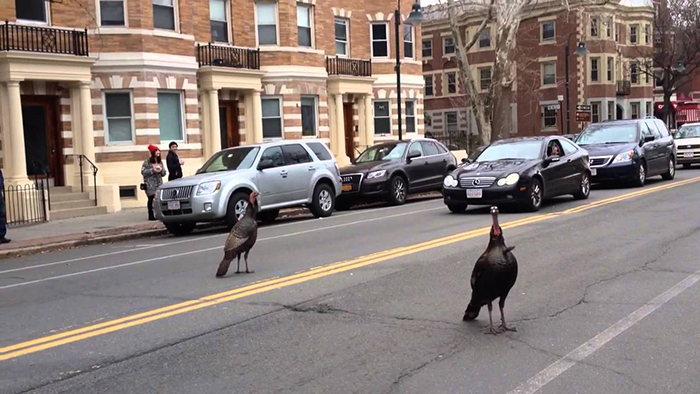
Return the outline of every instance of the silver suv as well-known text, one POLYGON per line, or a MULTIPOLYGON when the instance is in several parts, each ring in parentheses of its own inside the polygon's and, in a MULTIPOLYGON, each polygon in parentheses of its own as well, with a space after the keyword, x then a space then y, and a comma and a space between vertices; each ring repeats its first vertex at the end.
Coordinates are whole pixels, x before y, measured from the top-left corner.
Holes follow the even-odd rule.
POLYGON ((169 232, 176 235, 190 234, 197 222, 211 222, 224 221, 230 229, 244 213, 247 206, 250 193, 254 191, 259 193, 257 218, 265 222, 273 222, 282 207, 308 206, 315 217, 329 217, 334 210, 336 197, 341 193, 341 182, 337 163, 324 143, 317 140, 306 140, 300 141, 289 140, 276 142, 244 146, 223 150, 214 155, 192 176, 169 182, 159 188, 154 202, 157 218, 164 223, 169 232))

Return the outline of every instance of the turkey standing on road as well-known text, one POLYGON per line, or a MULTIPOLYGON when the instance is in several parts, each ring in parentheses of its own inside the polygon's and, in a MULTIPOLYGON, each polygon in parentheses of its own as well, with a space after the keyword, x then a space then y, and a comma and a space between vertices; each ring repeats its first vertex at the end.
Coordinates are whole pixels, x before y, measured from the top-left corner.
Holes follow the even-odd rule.
POLYGON ((222 277, 226 274, 233 259, 238 258, 236 275, 240 273, 240 262, 241 254, 243 254, 246 268, 245 273, 252 273, 255 271, 249 271, 248 266, 248 255, 255 243, 257 238, 258 227, 255 216, 255 208, 258 192, 251 192, 244 216, 239 219, 233 227, 226 241, 224 249, 224 257, 219 266, 216 277, 222 277))
POLYGON ((507 295, 516 281, 518 270, 517 260, 512 253, 513 247, 506 247, 501 227, 498 222, 498 208, 494 206, 491 210, 493 221, 490 233, 490 240, 486 250, 479 258, 476 263, 471 277, 472 297, 462 320, 475 320, 482 306, 488 304, 490 326, 488 331, 493 334, 497 334, 493 327, 492 316, 492 302, 499 297, 499 305, 502 323, 500 327, 503 332, 517 330, 507 326, 504 315, 504 306, 507 295))

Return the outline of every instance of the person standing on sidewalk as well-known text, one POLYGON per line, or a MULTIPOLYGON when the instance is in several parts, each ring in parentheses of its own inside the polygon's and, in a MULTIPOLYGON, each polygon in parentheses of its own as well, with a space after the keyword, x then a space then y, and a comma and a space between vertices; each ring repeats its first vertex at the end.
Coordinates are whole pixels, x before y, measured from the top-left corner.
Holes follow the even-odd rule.
POLYGON ((168 179, 170 181, 178 179, 183 177, 182 168, 184 161, 180 159, 177 153, 178 144, 174 141, 169 144, 169 151, 166 160, 168 170, 169 174, 168 179))
POLYGON ((148 198, 148 210, 149 220, 153 221, 156 220, 153 209, 153 203, 156 192, 163 182, 163 177, 167 174, 161 159, 161 152, 159 148, 153 145, 149 145, 148 149, 150 153, 150 157, 142 164, 141 172, 144 182, 141 186, 141 189, 144 190, 148 198))
POLYGON ((4 175, 1 168, 0 170, 0 244, 6 244, 12 241, 6 237, 7 231, 7 220, 6 209, 5 192, 4 175))

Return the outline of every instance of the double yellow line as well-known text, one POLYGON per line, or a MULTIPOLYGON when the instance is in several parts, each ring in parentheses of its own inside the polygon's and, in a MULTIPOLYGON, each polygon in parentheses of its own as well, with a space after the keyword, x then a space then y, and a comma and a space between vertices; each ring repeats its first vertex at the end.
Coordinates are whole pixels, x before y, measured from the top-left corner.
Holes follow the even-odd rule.
MULTIPOLYGON (((408 255, 448 245, 488 234, 490 227, 476 229, 408 246, 388 250, 353 259, 314 268, 288 276, 266 280, 227 291, 117 319, 101 323, 0 348, 0 361, 14 358, 136 326, 242 298, 278 289, 375 264, 408 255)), ((518 227, 566 215, 572 214, 656 192, 686 185, 700 181, 700 176, 686 180, 662 185, 598 201, 555 213, 537 215, 500 224, 503 229, 518 227)))

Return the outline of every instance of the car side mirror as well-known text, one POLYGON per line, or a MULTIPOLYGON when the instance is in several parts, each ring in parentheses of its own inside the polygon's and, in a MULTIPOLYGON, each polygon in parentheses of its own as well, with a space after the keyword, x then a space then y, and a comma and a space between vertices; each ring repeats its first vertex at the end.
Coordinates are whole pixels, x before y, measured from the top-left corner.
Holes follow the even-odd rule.
POLYGON ((652 135, 648 136, 644 136, 643 141, 645 142, 643 143, 653 142, 655 139, 656 138, 652 135))
POLYGON ((471 161, 469 158, 462 158, 461 162, 464 164, 468 164, 472 162, 471 161))
POLYGON ((407 157, 407 161, 410 162, 411 160, 422 156, 422 154, 418 151, 410 151, 407 157))
POLYGON ((269 159, 265 159, 261 160, 258 166, 258 170, 261 171, 267 169, 272 168, 274 165, 273 161, 269 159))
POLYGON ((545 159, 545 164, 549 164, 551 163, 558 162, 562 159, 558 156, 550 156, 545 159))

